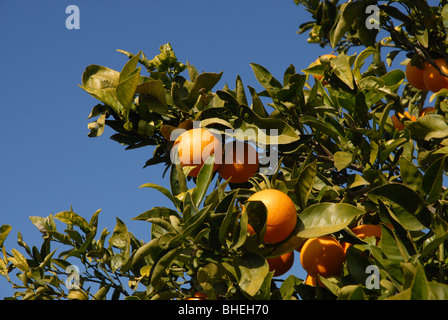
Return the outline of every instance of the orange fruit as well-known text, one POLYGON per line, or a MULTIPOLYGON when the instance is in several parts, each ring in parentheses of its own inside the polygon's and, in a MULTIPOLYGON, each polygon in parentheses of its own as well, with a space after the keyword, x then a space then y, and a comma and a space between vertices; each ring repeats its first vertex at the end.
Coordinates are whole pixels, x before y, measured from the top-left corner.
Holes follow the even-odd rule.
MULTIPOLYGON (((444 76, 431 65, 428 65, 425 69, 423 77, 424 84, 429 90, 433 92, 437 92, 444 88, 448 88, 448 77, 444 76)), ((435 62, 440 69, 444 72, 448 74, 448 66, 444 58, 440 58, 435 60, 435 62)))
POLYGON ((222 160, 222 147, 220 141, 220 139, 208 130, 201 128, 195 128, 184 132, 175 140, 174 144, 177 148, 180 162, 182 166, 195 166, 195 168, 189 172, 189 176, 196 177, 206 160, 213 154, 215 155, 215 163, 213 168, 214 172, 218 169, 222 160))
POLYGON ((263 239, 265 243, 271 243, 271 244, 280 242, 286 239, 292 232, 296 226, 297 218, 297 214, 295 206, 292 200, 284 192, 274 189, 267 189, 256 192, 246 201, 255 201, 253 200, 261 201, 265 206, 267 210, 267 218, 265 235, 263 239))
POLYGON ((276 277, 280 276, 284 274, 291 269, 292 266, 294 261, 294 251, 293 251, 286 253, 277 257, 268 259, 267 260, 269 267, 269 271, 273 271, 274 273, 274 277, 276 277))
POLYGON ((339 275, 343 264, 345 260, 345 254, 342 246, 333 236, 322 236, 317 238, 311 238, 306 241, 301 250, 300 260, 303 268, 310 276, 315 278, 319 275, 326 277, 339 275))
POLYGON ((424 91, 428 91, 428 89, 425 84, 423 78, 424 73, 425 69, 428 65, 429 64, 425 61, 422 65, 423 68, 419 68, 419 66, 415 65, 411 65, 411 62, 409 62, 406 68, 405 72, 407 80, 411 86, 420 90, 424 91))
MULTIPOLYGON (((326 54, 321 56, 314 61, 314 64, 321 64, 320 59, 321 58, 325 58, 329 60, 336 57, 335 55, 331 54, 326 54)), ((323 75, 313 75, 313 77, 317 80, 321 80, 323 79, 323 75)), ((324 84, 328 84, 326 82, 326 80, 324 84)))
POLYGON ((235 183, 244 183, 258 171, 259 161, 256 149, 249 144, 241 141, 234 141, 234 142, 225 143, 223 164, 219 167, 218 172, 221 177, 227 181, 230 177, 230 182, 235 183))
MULTIPOLYGON (((370 237, 376 237, 376 244, 377 246, 379 242, 382 234, 380 225, 367 224, 361 225, 360 225, 350 230, 361 239, 364 239, 370 237)), ((348 248, 351 244, 350 243, 342 242, 342 245, 344 249, 344 252, 346 252, 348 248)))

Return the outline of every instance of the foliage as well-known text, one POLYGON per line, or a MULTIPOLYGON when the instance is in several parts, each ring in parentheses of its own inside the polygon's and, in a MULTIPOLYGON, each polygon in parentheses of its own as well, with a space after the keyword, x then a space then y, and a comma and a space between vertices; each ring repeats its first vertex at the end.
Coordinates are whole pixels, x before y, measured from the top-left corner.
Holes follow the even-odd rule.
POLYGON ((198 73, 195 67, 178 61, 170 44, 161 46, 159 55, 150 60, 141 52, 134 54, 119 50, 130 58, 120 72, 98 65, 88 66, 83 74, 81 88, 101 102, 91 110, 90 137, 99 137, 107 125, 116 132, 111 138, 130 149, 154 145, 153 157, 145 162, 145 166, 164 164, 169 176, 170 190, 149 182, 141 187, 156 189, 171 201, 173 207, 153 207, 133 219, 151 223, 151 232, 146 243, 137 239, 119 218, 112 234, 106 229, 97 234, 99 210, 88 221, 71 210, 46 217, 30 217, 43 236, 42 248, 27 246, 19 232, 18 242, 29 258, 14 248, 9 253, 2 244, 12 228, 6 224, 0 228, 0 245, 4 254, 0 261, 0 272, 16 289, 15 297, 25 299, 104 299, 109 292, 112 299, 185 299, 199 291, 214 299, 448 299, 447 272, 448 204, 444 179, 447 170, 448 132, 446 90, 435 94, 435 112, 404 122, 405 130, 394 130, 390 115, 406 110, 418 116, 426 101, 426 94, 405 84, 403 71, 399 69, 388 70, 397 54, 404 51, 411 57, 422 57, 430 63, 439 55, 446 56, 447 8, 443 0, 438 7, 431 7, 424 1, 350 1, 339 5, 337 1, 295 0, 312 14, 313 21, 300 25, 300 32, 310 31, 309 42, 330 45, 338 52, 338 56, 319 65, 303 66, 300 72, 291 64, 279 81, 264 67, 254 63, 250 65, 264 90, 259 92, 248 85, 248 94, 239 76, 233 88, 214 89, 221 77, 221 73, 198 73), (187 129, 197 125, 216 130, 226 138, 250 141, 264 151, 260 155, 261 171, 244 184, 231 184, 213 175, 213 157, 202 168, 191 189, 185 170, 171 161, 172 133, 177 128, 187 129), (330 234, 339 240, 351 243, 341 276, 320 279, 322 286, 312 287, 294 275, 282 280, 274 279, 266 260, 301 247, 306 239, 330 234), (267 188, 280 189, 293 200, 297 208, 298 222, 292 234, 283 243, 266 244, 261 241, 266 224, 266 210, 261 202, 245 202, 254 192, 267 188), (360 239, 349 230, 359 224, 381 224, 382 236, 378 244, 372 238, 360 239), (72 259, 83 266, 79 288, 67 292, 63 282, 72 259), (369 4, 378 5, 381 13, 379 27, 388 37, 378 41, 379 30, 366 28, 366 10, 369 4), (378 288, 368 287, 370 264, 378 268, 381 280, 378 288), (364 46, 360 54, 349 54, 349 48, 364 46), (309 81, 313 75, 324 75, 325 81, 309 81), (63 245, 66 250, 57 254, 53 244, 63 245), (63 233, 56 227, 56 221, 67 225, 63 233), (248 223, 258 232, 250 236, 247 231, 248 223), (21 283, 17 285, 12 275, 14 270, 21 283), (99 288, 94 294, 88 287, 93 284, 99 288), (247 214, 242 214, 243 203, 247 214))

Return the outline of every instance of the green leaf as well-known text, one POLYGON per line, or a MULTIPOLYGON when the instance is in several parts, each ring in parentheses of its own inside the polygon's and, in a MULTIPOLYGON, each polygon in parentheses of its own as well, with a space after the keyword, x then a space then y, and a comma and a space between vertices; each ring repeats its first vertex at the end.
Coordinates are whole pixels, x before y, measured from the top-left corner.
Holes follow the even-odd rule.
POLYGON ((411 285, 411 300, 428 300, 429 296, 429 287, 424 268, 421 266, 417 266, 415 275, 411 285))
POLYGON ((118 86, 120 73, 109 68, 97 65, 89 65, 84 72, 82 76, 82 83, 81 88, 90 94, 95 98, 112 108, 118 115, 122 115, 123 107, 119 102, 116 93, 116 87, 118 86))
POLYGON ((261 117, 262 118, 267 118, 269 115, 266 110, 261 100, 256 92, 254 88, 249 86, 249 91, 252 97, 252 101, 251 108, 257 116, 261 117))
POLYGON ((342 12, 338 15, 336 23, 334 24, 330 34, 330 42, 332 47, 335 48, 343 37, 350 29, 356 18, 360 16, 363 12, 365 8, 365 4, 360 2, 348 2, 341 5, 340 12, 342 12))
POLYGON ((162 114, 170 114, 167 107, 166 90, 161 80, 149 80, 138 85, 136 89, 136 93, 142 94, 146 96, 140 97, 139 104, 146 104, 149 111, 153 111, 162 114))
POLYGON ((440 244, 441 244, 448 239, 448 223, 441 218, 437 215, 435 215, 433 224, 431 230, 435 231, 434 232, 434 236, 428 241, 424 243, 423 249, 421 252, 421 257, 422 259, 426 257, 435 253, 439 248, 440 244))
POLYGON ((238 283, 241 289, 250 296, 255 296, 260 289, 263 284, 264 280, 269 272, 269 267, 266 259, 259 255, 254 253, 247 253, 242 256, 237 258, 235 262, 237 271, 239 275, 238 283))
POLYGON ((253 63, 249 64, 252 68, 255 75, 255 76, 260 84, 264 87, 269 95, 273 100, 275 102, 277 99, 277 92, 283 87, 281 83, 274 77, 272 75, 267 69, 260 65, 253 63))
POLYGON ((403 71, 398 69, 395 69, 382 76, 381 79, 384 81, 385 85, 391 87, 396 86, 401 84, 403 79, 405 78, 405 75, 403 71))
POLYGON ((307 238, 318 237, 339 231, 345 228, 357 217, 363 214, 364 211, 351 205, 344 203, 318 203, 306 208, 299 216, 305 228, 297 234, 298 237, 307 238))
POLYGON ((244 245, 246 241, 248 233, 247 229, 248 227, 248 215, 244 214, 242 216, 241 214, 239 221, 235 221, 236 225, 236 229, 233 233, 233 237, 231 243, 229 247, 230 250, 235 250, 244 245))
POLYGON ((137 52, 139 53, 135 55, 131 58, 128 61, 125 65, 120 73, 118 81, 119 84, 127 79, 134 73, 137 66, 140 58, 141 52, 137 52))
POLYGON ((384 202, 390 204, 391 208, 398 220, 405 229, 413 231, 421 230, 430 227, 431 215, 420 196, 414 191, 405 185, 397 183, 392 183, 375 188, 368 193, 369 198, 376 203, 380 199, 384 202))
POLYGON ((406 127, 410 130, 412 134, 419 138, 429 141, 430 139, 439 138, 444 138, 448 136, 448 125, 443 116, 435 114, 427 114, 426 116, 418 118, 417 121, 410 121, 406 123, 406 127))
POLYGON ((258 238, 259 243, 263 242, 264 236, 266 230, 267 216, 267 211, 266 207, 262 201, 258 201, 258 200, 245 201, 245 208, 243 214, 247 214, 248 218, 248 222, 254 230, 258 238))
POLYGON ((96 211, 92 216, 89 223, 89 228, 91 231, 95 231, 95 234, 98 224, 98 217, 102 210, 100 209, 96 211))
POLYGON ((36 268, 31 268, 30 273, 31 273, 31 277, 40 285, 45 285, 44 278, 44 272, 42 268, 40 267, 34 267, 36 268))
POLYGON ((197 280, 201 286, 204 290, 209 299, 216 299, 216 294, 213 285, 217 282, 222 281, 222 273, 220 269, 216 263, 210 263, 198 269, 197 276, 197 280))
POLYGON ((428 300, 448 300, 448 285, 444 284, 445 283, 428 282, 428 300))
POLYGON ((310 116, 302 116, 299 121, 302 123, 307 125, 316 130, 319 130, 333 140, 339 147, 344 148, 344 145, 347 143, 345 137, 340 136, 340 134, 335 130, 328 125, 328 124, 321 120, 310 116))
POLYGON ((446 156, 445 156, 432 163, 429 167, 423 177, 422 182, 422 187, 424 191, 428 196, 426 200, 427 203, 432 203, 437 201, 441 197, 443 184, 444 172, 445 162, 446 156))
POLYGON ((417 39, 423 47, 427 48, 428 46, 428 30, 426 28, 423 30, 418 30, 417 28, 416 37, 417 39))
POLYGON ((13 263, 15 267, 24 272, 31 270, 26 259, 19 251, 13 248, 11 251, 13 255, 13 257, 8 257, 8 260, 12 263, 13 263))
POLYGON ((190 79, 190 81, 194 82, 194 81, 199 74, 195 66, 191 65, 187 60, 187 67, 190 79))
POLYGON ((180 217, 178 213, 172 209, 164 207, 155 207, 131 219, 132 220, 138 220, 147 221, 148 219, 159 218, 168 219, 172 215, 178 217, 180 217))
POLYGON ((348 59, 348 58, 345 54, 341 53, 341 54, 334 58, 330 60, 330 64, 333 66, 333 70, 336 76, 346 84, 350 89, 354 89, 353 79, 353 75, 351 69, 348 59))
POLYGON ((334 155, 334 164, 337 170, 340 171, 346 168, 350 165, 351 165, 354 160, 354 157, 352 153, 351 152, 347 152, 337 151, 334 155))
POLYGON ((340 291, 340 294, 338 298, 340 300, 365 300, 367 299, 364 293, 362 285, 347 285, 343 287, 342 287, 340 291))
POLYGON ((381 239, 379 245, 383 252, 386 256, 389 261, 401 262, 405 261, 400 251, 397 239, 391 229, 383 224, 381 226, 381 239))
POLYGON ((196 77, 194 81, 191 89, 188 96, 184 101, 187 105, 192 106, 195 104, 202 91, 208 92, 218 83, 222 76, 222 72, 220 73, 204 73, 200 74, 196 77))
POLYGON ((90 232, 89 223, 82 217, 75 213, 71 211, 64 211, 57 213, 54 217, 54 218, 64 223, 69 224, 75 225, 81 228, 81 230, 85 232, 86 234, 90 232))
POLYGON ((317 159, 315 161, 309 164, 301 171, 299 176, 295 185, 295 192, 298 203, 300 207, 303 211, 306 207, 307 202, 313 188, 316 176, 317 170, 317 159))
POLYGON ((422 187, 423 175, 415 165, 404 157, 402 155, 399 160, 400 174, 404 184, 406 185, 414 191, 422 195, 422 187))
POLYGON ((0 228, 0 247, 3 247, 4 242, 12 228, 10 225, 2 225, 0 228))
POLYGON ((177 150, 177 146, 175 146, 173 152, 175 159, 173 159, 173 163, 171 167, 170 174, 170 184, 172 195, 177 198, 180 194, 187 192, 188 188, 187 186, 186 177, 183 171, 182 166, 179 159, 177 150))
POLYGON ((128 257, 130 252, 130 244, 131 240, 126 226, 123 221, 122 222, 119 218, 115 218, 117 222, 112 235, 110 239, 109 238, 109 243, 110 245, 119 249, 122 250, 125 257, 128 257))
MULTIPOLYGON (((219 204, 225 204, 226 209, 224 209, 226 214, 220 226, 219 233, 219 240, 222 245, 225 245, 228 234, 229 229, 237 220, 239 213, 234 207, 235 200, 237 195, 237 191, 233 191, 227 195, 219 204)), ((217 208, 215 211, 217 213, 223 211, 217 208)))
POLYGON ((195 206, 198 207, 202 201, 206 194, 210 184, 213 177, 213 170, 215 162, 215 156, 211 155, 205 162, 201 168, 197 177, 196 182, 196 186, 192 192, 192 200, 195 206))
POLYGON ((117 85, 116 92, 118 100, 123 107, 125 111, 124 116, 127 120, 132 105, 134 100, 134 96, 139 82, 140 74, 140 68, 138 68, 136 73, 134 73, 130 76, 124 80, 117 85))
POLYGON ((159 257, 152 267, 150 275, 150 281, 149 294, 161 287, 160 279, 165 275, 168 269, 169 271, 169 267, 173 262, 174 260, 183 249, 181 246, 180 248, 176 248, 167 250, 163 253, 159 255, 159 257))
POLYGON ((96 89, 115 89, 119 82, 120 73, 112 69, 103 66, 95 65, 89 65, 84 72, 82 76, 82 82, 83 86, 96 89))
POLYGON ((110 288, 110 285, 102 285, 96 293, 94 294, 93 299, 96 300, 105 300, 107 294, 110 288))
POLYGON ((138 188, 152 188, 160 192, 164 195, 177 207, 178 201, 171 193, 169 190, 159 185, 152 183, 146 183, 142 185, 138 188))
POLYGON ((154 238, 154 239, 138 248, 134 255, 132 257, 132 266, 135 266, 145 258, 150 255, 158 256, 157 255, 163 251, 160 245, 160 238, 154 238))
POLYGON ((299 134, 288 124, 282 120, 271 118, 262 118, 256 115, 253 110, 246 106, 242 105, 239 109, 239 117, 234 122, 233 127, 241 130, 236 130, 232 133, 235 138, 239 140, 250 140, 259 143, 268 145, 273 144, 281 144, 279 145, 289 144, 297 141, 300 139, 299 134))
POLYGON ((236 83, 236 99, 240 105, 248 105, 247 98, 245 93, 244 86, 242 82, 241 78, 238 74, 237 76, 236 83))
POLYGON ((389 157, 390 153, 394 152, 396 149, 400 147, 408 141, 407 139, 403 137, 404 138, 399 138, 395 140, 387 146, 384 150, 380 152, 379 158, 380 162, 383 162, 389 157))
POLYGON ((283 282, 280 287, 280 292, 283 300, 290 300, 292 296, 295 292, 295 288, 301 283, 302 283, 302 280, 293 275, 289 275, 283 282))
POLYGON ((182 237, 186 237, 193 233, 204 223, 205 219, 207 219, 211 212, 211 206, 207 206, 202 209, 196 214, 186 221, 185 222, 184 230, 182 234, 182 237))

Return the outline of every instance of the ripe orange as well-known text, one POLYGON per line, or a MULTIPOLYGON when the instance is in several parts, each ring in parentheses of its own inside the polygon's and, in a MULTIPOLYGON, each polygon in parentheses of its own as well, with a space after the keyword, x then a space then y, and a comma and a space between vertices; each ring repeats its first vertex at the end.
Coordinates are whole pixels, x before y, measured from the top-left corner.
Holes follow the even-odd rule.
MULTIPOLYGON (((425 69, 423 77, 424 84, 429 90, 433 92, 437 92, 444 88, 448 88, 448 77, 444 76, 431 65, 428 65, 425 69)), ((440 58, 435 60, 435 62, 440 69, 444 72, 448 74, 448 66, 444 58, 440 58)))
POLYGON ((425 69, 428 65, 428 64, 429 63, 425 62, 420 66, 424 68, 419 68, 419 66, 415 65, 411 65, 410 61, 407 66, 405 71, 407 80, 413 87, 423 91, 428 91, 428 89, 425 84, 423 78, 424 73, 425 69))
POLYGON ((345 260, 345 254, 342 246, 333 236, 323 236, 316 238, 311 238, 306 241, 301 250, 301 254, 300 258, 302 266, 307 273, 312 277, 316 278, 318 274, 324 277, 339 275, 343 264, 345 260))
POLYGON ((276 277, 280 276, 284 274, 291 269, 292 266, 294 261, 294 251, 291 251, 280 256, 273 258, 267 259, 267 261, 269 265, 269 271, 273 271, 274 273, 274 277, 276 277))
MULTIPOLYGON (((326 54, 321 56, 313 62, 315 63, 313 64, 321 64, 320 59, 321 58, 325 58, 329 60, 336 57, 335 55, 331 54, 326 54)), ((313 75, 313 77, 317 80, 321 80, 323 79, 323 75, 313 75)), ((327 84, 326 82, 323 84, 327 84)))
POLYGON ((251 201, 255 200, 263 202, 267 210, 267 223, 264 238, 264 243, 271 243, 271 244, 280 242, 286 239, 292 232, 296 226, 297 218, 297 214, 295 206, 292 200, 284 192, 274 189, 266 189, 255 193, 247 201, 251 201))
MULTIPOLYGON (((360 225, 350 230, 361 239, 364 239, 368 237, 376 237, 376 244, 377 246, 379 242, 382 234, 380 225, 367 224, 361 225, 360 225)), ((343 242, 341 243, 344 249, 344 252, 346 252, 348 248, 351 244, 349 243, 343 242)))
POLYGON ((241 141, 227 142, 224 148, 224 155, 223 164, 219 167, 218 174, 227 181, 230 177, 230 182, 235 183, 244 183, 258 171, 259 161, 256 149, 249 144, 241 141))
POLYGON ((209 130, 201 128, 195 128, 184 132, 175 140, 174 144, 177 148, 180 162, 182 166, 195 166, 195 168, 189 172, 189 176, 196 177, 206 160, 213 154, 215 155, 215 163, 213 168, 214 172, 218 169, 222 160, 222 147, 219 139, 212 133, 209 130))

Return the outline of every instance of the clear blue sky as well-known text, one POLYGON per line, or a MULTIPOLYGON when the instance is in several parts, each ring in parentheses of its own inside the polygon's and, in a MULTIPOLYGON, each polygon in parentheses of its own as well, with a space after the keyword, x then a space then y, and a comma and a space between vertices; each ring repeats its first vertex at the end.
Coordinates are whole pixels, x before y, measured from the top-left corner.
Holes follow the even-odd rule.
MULTIPOLYGON (((98 209, 102 209, 99 228, 113 230, 118 216, 138 238, 149 242, 149 223, 129 220, 152 207, 170 205, 157 191, 137 188, 148 181, 168 187, 168 181, 161 178, 163 166, 141 168, 152 153, 151 147, 128 151, 108 137, 114 132, 108 129, 100 138, 88 138, 87 117, 96 101, 76 85, 81 83, 82 71, 90 64, 100 64, 120 71, 127 58, 114 50, 121 49, 136 53, 141 50, 150 58, 157 54, 160 45, 170 42, 179 60, 195 65, 199 71, 216 72, 224 71, 223 78, 216 88, 221 89, 226 82, 233 88, 238 73, 245 84, 260 89, 248 64, 254 62, 264 66, 281 80, 285 69, 292 63, 299 70, 306 67, 320 55, 329 51, 306 42, 308 35, 297 35, 298 25, 309 20, 310 16, 302 7, 297 7, 292 0, 278 1, 267 0, 189 1, 136 0, 124 1, 51 1, 47 0, 29 1, 0 0, 0 105, 1 109, 0 142, 0 225, 8 224, 14 227, 6 242, 7 248, 17 247, 17 231, 21 232, 29 246, 41 244, 41 236, 28 217, 48 215, 73 208, 75 212, 87 219, 98 209), (76 4, 80 10, 80 30, 68 30, 65 25, 67 5, 76 4)), ((0 299, 12 294, 9 284, 0 276, 0 299)), ((296 263, 291 272, 300 277, 305 277, 296 253, 296 263)))

